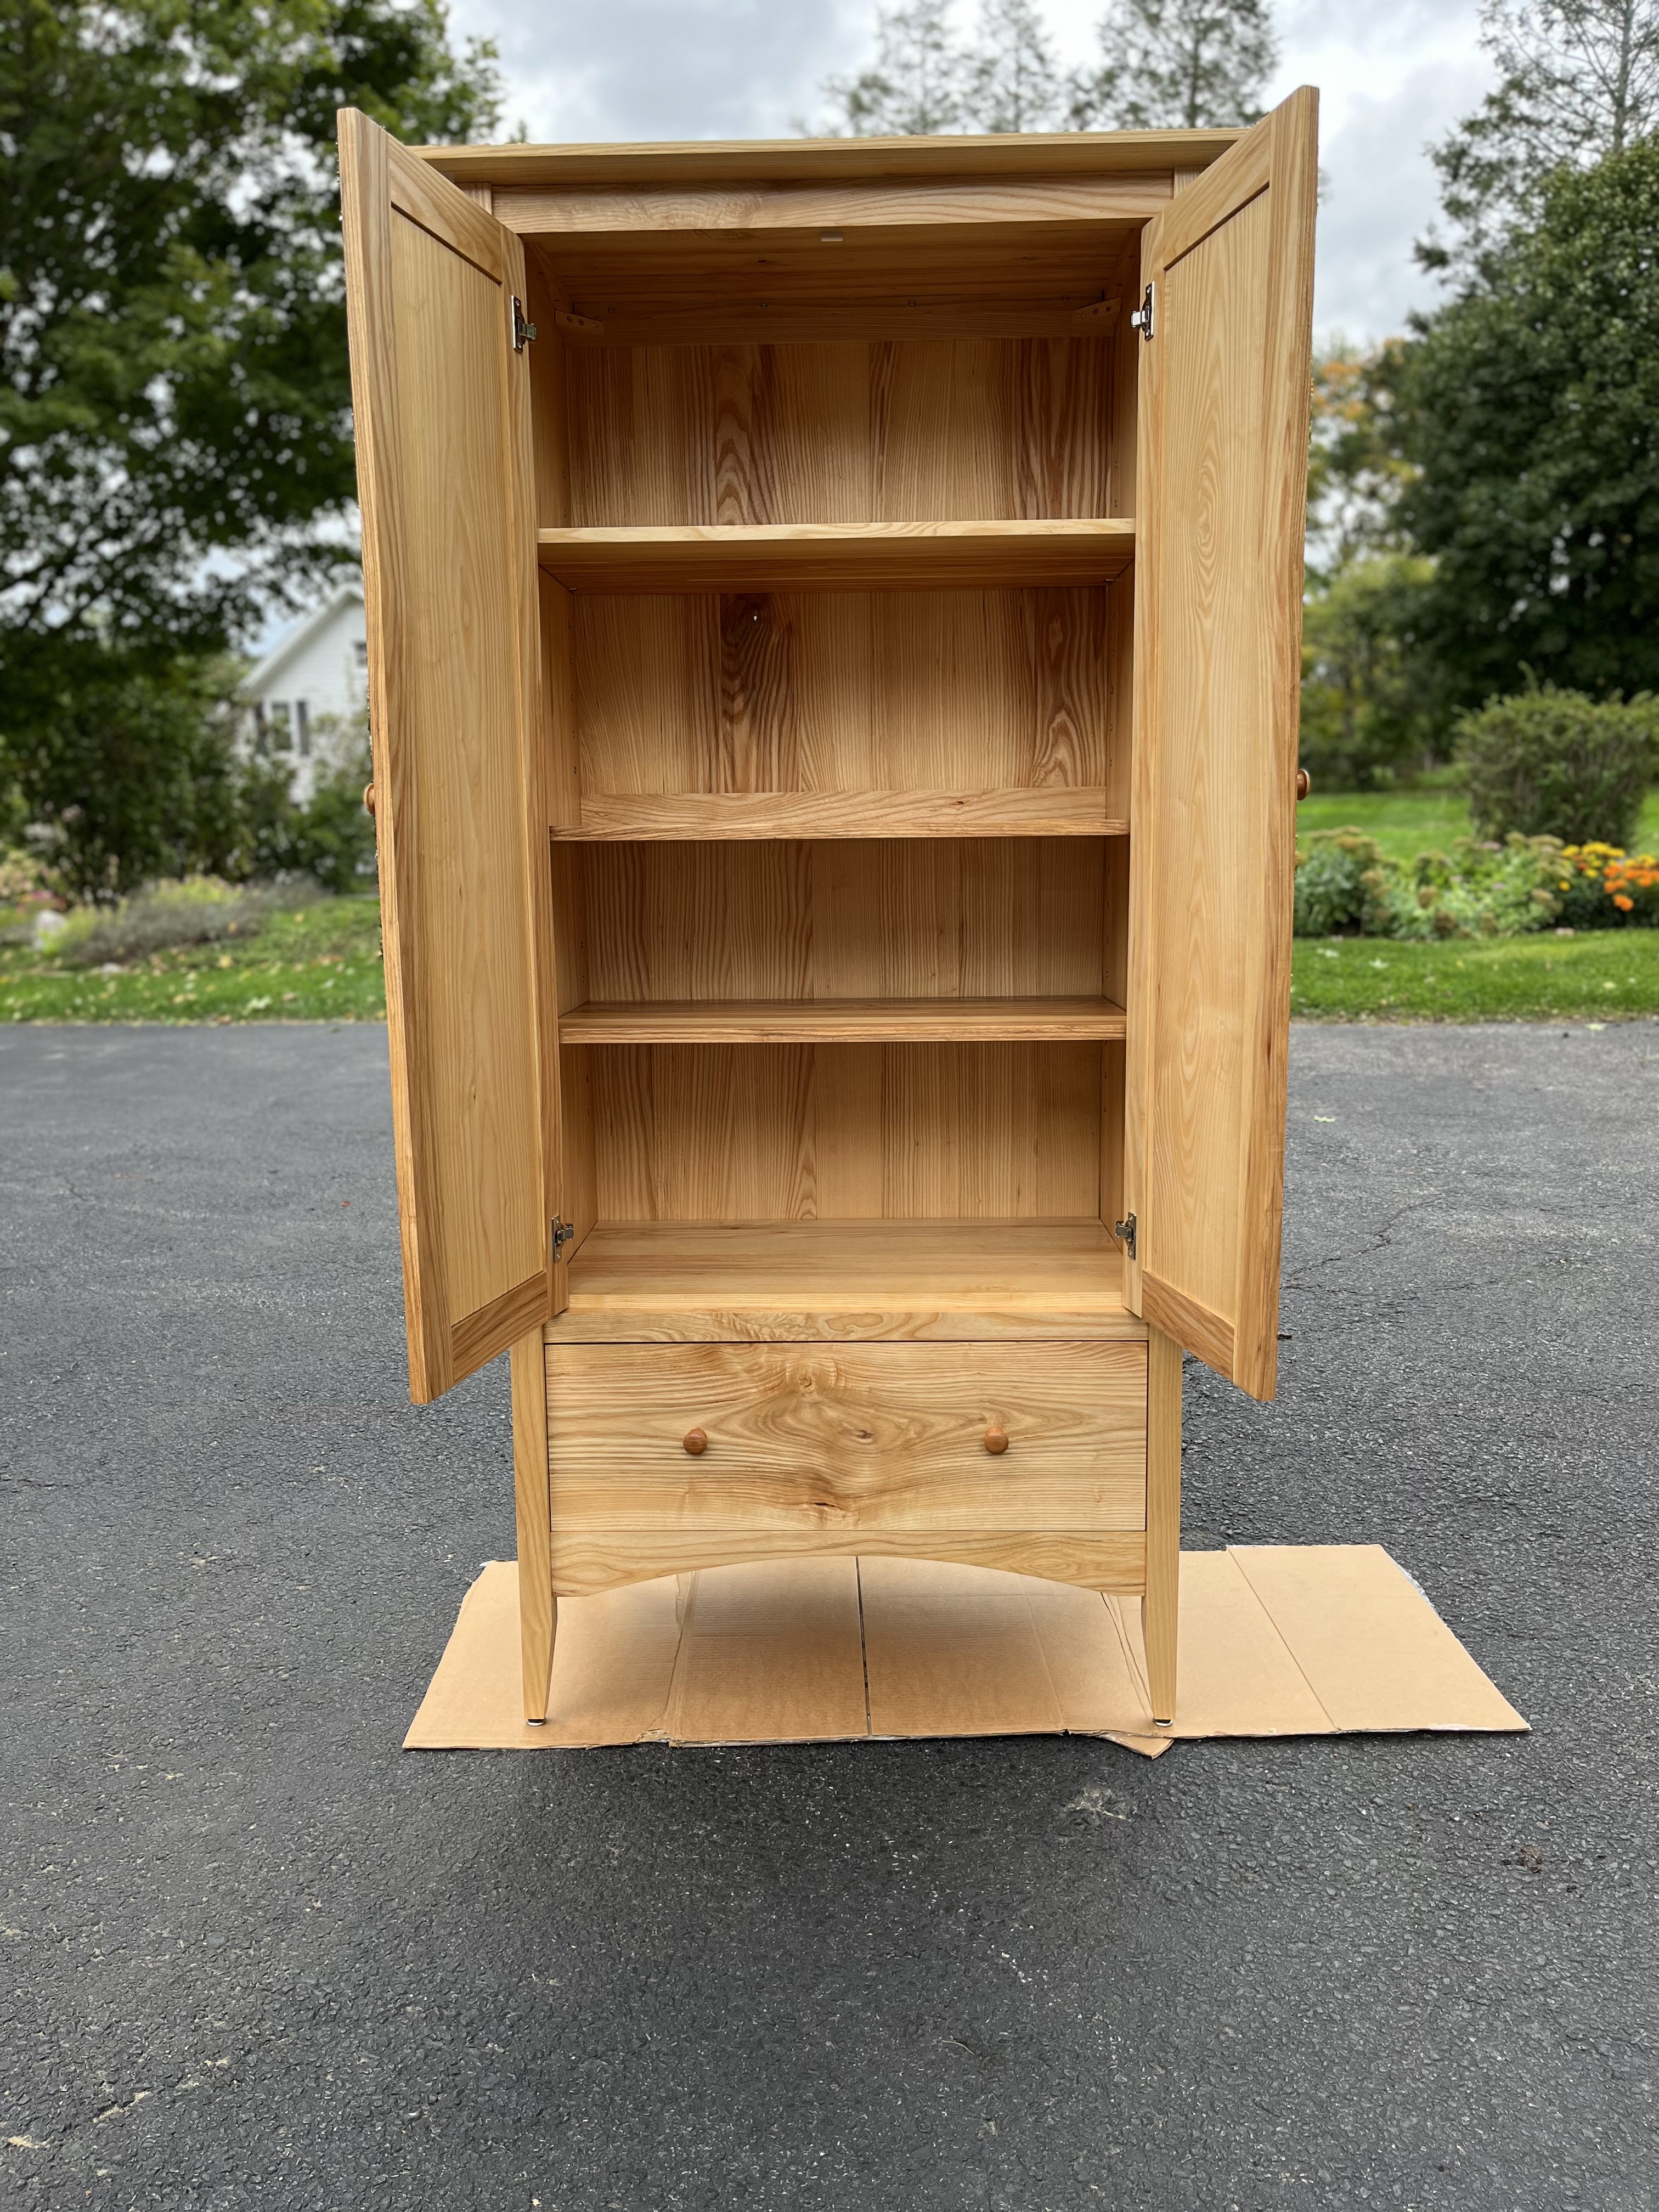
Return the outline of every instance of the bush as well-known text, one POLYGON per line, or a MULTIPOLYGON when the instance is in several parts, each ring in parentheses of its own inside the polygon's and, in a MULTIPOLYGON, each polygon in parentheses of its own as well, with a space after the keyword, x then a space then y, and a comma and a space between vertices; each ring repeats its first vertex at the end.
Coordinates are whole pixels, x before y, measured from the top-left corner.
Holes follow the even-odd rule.
POLYGON ((1512 836, 1501 846, 1460 839, 1449 855, 1437 851, 1419 855, 1408 868, 1389 867, 1381 902, 1382 925, 1371 932, 1401 939, 1423 941, 1454 938, 1508 938, 1535 931, 1556 921, 1560 902, 1553 887, 1559 877, 1559 841, 1512 836))
POLYGON ((243 838, 235 873, 248 879, 307 876, 331 893, 373 890, 377 878, 374 825, 362 805, 363 790, 373 774, 365 718, 342 727, 320 716, 313 726, 332 758, 315 778, 311 799, 303 807, 290 795, 288 769, 255 758, 244 764, 237 793, 243 838))
POLYGON ((1323 936, 1349 933, 1377 933, 1367 925, 1376 919, 1383 888, 1385 863, 1377 842, 1354 829, 1314 832, 1297 855, 1294 899, 1294 933, 1303 936, 1323 936))
POLYGON ((1448 854, 1425 853, 1404 867, 1385 859, 1376 842, 1355 830, 1314 833, 1297 854, 1293 927, 1297 936, 1322 936, 1346 933, 1410 940, 1512 936, 1540 929, 1555 920, 1561 908, 1562 847, 1557 839, 1511 837, 1501 847, 1463 839, 1448 854))
POLYGON ((1547 684, 1490 704, 1459 724, 1456 745, 1465 772, 1474 824, 1482 839, 1549 836, 1573 846, 1600 842, 1623 849, 1632 839, 1642 800, 1659 764, 1659 702, 1646 693, 1626 703, 1615 700, 1601 702, 1547 684))
POLYGON ((257 935, 272 910, 302 900, 308 887, 267 888, 253 890, 210 878, 198 877, 154 884, 113 906, 86 906, 69 913, 51 939, 51 951, 62 965, 78 968, 139 958, 162 949, 257 935))

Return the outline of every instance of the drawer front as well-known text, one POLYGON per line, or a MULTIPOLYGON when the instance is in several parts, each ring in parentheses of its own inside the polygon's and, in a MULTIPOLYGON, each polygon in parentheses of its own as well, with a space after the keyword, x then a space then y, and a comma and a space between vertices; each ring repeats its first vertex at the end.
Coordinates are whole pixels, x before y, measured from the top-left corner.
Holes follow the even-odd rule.
POLYGON ((1036 1344, 784 1346, 726 1343, 548 1346, 547 1362, 552 1519, 556 1530, 649 1526, 702 1531, 789 1531, 855 1538, 861 1531, 1139 1530, 1146 1526, 1146 1350, 1141 1343, 1052 1342, 1036 1344), (1000 1455, 987 1449, 988 1431, 1007 1437, 1000 1455), (695 1456, 684 1443, 696 1431, 707 1443, 695 1456))

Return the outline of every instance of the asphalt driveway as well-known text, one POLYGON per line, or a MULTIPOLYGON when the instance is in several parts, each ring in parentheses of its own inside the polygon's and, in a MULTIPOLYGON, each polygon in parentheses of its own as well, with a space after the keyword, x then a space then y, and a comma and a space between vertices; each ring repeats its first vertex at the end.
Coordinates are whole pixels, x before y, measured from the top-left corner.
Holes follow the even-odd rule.
POLYGON ((0 2202, 180 2208, 1414 2208, 1416 2212, 1637 2212, 1658 2204, 1659 1865, 1659 1025, 1586 1029, 1299 1030, 1293 1042, 1283 1379, 1278 1403, 1258 1408, 1189 1364, 1187 1541, 1380 1540, 1417 1577, 1535 1734, 1178 1746, 1157 1764, 1087 1740, 536 1755, 402 1756, 397 1746, 477 1564, 513 1548, 507 1385, 499 1364, 424 1411, 406 1401, 383 1032, 374 1029, 24 1030, 0 1039, 0 2202))

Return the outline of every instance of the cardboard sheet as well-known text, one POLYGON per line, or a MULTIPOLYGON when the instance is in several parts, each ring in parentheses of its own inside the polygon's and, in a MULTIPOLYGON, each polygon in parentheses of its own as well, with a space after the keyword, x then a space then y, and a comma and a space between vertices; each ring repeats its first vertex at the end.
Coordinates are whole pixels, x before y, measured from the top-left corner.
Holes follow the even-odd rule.
POLYGON ((1146 1689, 1139 1603, 1013 1574, 927 1561, 833 1558, 719 1568, 561 1601, 547 1724, 526 1727, 520 1705, 516 1565, 491 1563, 467 1592, 444 1656, 405 1740, 405 1749, 539 1749, 660 1741, 695 1744, 1056 1733, 1101 1735, 1154 1756, 1176 1739, 1437 1729, 1518 1732, 1528 1726, 1474 1663, 1414 1583, 1377 1547, 1254 1547, 1182 1555, 1179 1710, 1172 1729, 1154 1728, 1146 1689))

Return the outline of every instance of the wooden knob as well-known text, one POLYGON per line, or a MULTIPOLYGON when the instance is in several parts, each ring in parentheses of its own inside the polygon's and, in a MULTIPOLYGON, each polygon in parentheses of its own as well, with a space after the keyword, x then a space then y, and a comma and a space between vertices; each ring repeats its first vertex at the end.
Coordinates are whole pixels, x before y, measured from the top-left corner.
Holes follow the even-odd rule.
POLYGON ((375 787, 372 781, 365 787, 362 801, 365 811, 372 817, 375 812, 375 787))
POLYGON ((700 1427, 695 1427, 685 1435, 683 1440, 684 1452, 694 1456, 699 1456, 706 1452, 708 1446, 708 1438, 705 1431, 700 1427))
POLYGON ((984 1437, 984 1447, 987 1452, 994 1455, 1000 1455, 1007 1450, 1009 1440, 1006 1431, 997 1425, 987 1428, 984 1437))
POLYGON ((1296 778, 1296 797, 1298 802, 1308 796, 1311 788, 1311 780, 1309 772, 1304 769, 1298 769, 1296 778))

